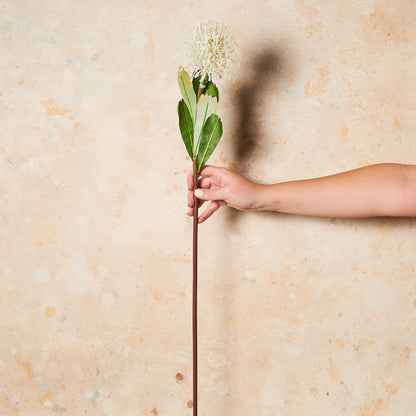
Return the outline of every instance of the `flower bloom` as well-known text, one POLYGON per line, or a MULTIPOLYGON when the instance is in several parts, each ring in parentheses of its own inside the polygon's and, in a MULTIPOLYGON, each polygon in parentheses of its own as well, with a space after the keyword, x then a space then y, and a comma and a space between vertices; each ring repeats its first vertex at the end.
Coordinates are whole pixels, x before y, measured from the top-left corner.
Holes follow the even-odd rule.
POLYGON ((194 77, 201 76, 201 84, 206 80, 221 79, 226 70, 232 66, 236 61, 234 41, 224 25, 220 22, 209 21, 205 22, 200 22, 194 31, 187 36, 184 42, 185 51, 190 61, 190 65, 192 68, 194 77))

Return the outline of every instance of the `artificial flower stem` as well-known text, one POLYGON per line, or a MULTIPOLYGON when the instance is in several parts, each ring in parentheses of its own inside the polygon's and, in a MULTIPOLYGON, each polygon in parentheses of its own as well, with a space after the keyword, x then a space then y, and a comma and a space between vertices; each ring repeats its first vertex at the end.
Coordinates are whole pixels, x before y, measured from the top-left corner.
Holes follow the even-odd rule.
MULTIPOLYGON (((198 226, 198 200, 194 195, 194 205, 193 228, 193 291, 192 304, 193 348, 193 416, 197 416, 197 401, 198 381, 197 377, 198 373, 198 364, 197 321, 197 285, 198 281, 197 276, 197 266, 198 226)), ((196 190, 198 185, 198 158, 196 155, 193 161, 193 189, 196 190)))

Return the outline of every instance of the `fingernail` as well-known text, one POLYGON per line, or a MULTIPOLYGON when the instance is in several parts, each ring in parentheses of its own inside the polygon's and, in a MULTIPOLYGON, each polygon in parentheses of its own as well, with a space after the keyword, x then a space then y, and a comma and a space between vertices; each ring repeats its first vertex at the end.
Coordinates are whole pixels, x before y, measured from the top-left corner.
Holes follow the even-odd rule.
POLYGON ((196 189, 194 193, 196 197, 202 197, 203 195, 203 191, 200 189, 196 189))

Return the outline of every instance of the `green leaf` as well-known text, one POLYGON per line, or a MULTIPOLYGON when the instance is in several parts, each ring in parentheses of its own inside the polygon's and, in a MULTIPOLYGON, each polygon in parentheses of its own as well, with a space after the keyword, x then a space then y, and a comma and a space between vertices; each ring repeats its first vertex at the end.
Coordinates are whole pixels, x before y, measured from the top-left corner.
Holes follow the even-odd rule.
POLYGON ((211 114, 211 115, 206 121, 203 127, 201 136, 201 140, 198 153, 198 173, 206 163, 211 155, 215 149, 221 138, 223 131, 221 119, 215 114, 211 114))
POLYGON ((193 142, 194 128, 194 124, 187 106, 183 99, 178 103, 179 128, 180 126, 181 135, 187 151, 191 159, 193 159, 193 142))
POLYGON ((199 76, 192 78, 193 88, 196 95, 198 94, 199 85, 200 83, 200 79, 201 77, 199 76))
POLYGON ((178 74, 178 82, 181 94, 188 109, 193 121, 195 121, 197 107, 196 102, 196 96, 191 79, 188 73, 182 68, 180 68, 178 74))
POLYGON ((217 98, 217 103, 219 100, 219 91, 216 85, 211 81, 209 81, 204 91, 204 94, 217 98))
POLYGON ((197 105, 197 111, 195 124, 194 137, 194 144, 195 142, 194 150, 195 156, 198 151, 199 144, 201 139, 201 132, 204 125, 206 121, 211 114, 216 114, 217 110, 217 98, 202 94, 199 99, 197 105))

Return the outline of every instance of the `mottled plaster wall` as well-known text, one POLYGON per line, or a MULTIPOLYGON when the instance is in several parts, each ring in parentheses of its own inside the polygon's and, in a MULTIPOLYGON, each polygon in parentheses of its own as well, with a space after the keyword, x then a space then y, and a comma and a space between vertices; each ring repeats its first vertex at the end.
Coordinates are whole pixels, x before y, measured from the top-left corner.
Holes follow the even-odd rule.
MULTIPOLYGON (((415 112, 416 5, 412 0, 368 1, 315 0, 245 1, 228 0, 194 1, 2 0, 0 8, 0 415, 49 415, 168 416, 191 415, 192 381, 191 321, 191 220, 186 217, 186 174, 192 168, 178 134, 176 107, 179 96, 175 73, 181 61, 181 37, 200 19, 222 19, 239 44, 241 65, 235 69, 235 83, 220 83, 222 98, 219 109, 225 128, 225 135, 210 162, 235 169, 254 180, 268 182, 319 176, 378 162, 416 163, 415 112)), ((307 218, 269 213, 240 213, 224 209, 200 228, 200 391, 200 415, 310 415, 413 416, 416 410, 416 350, 415 219, 336 220, 307 218)))

